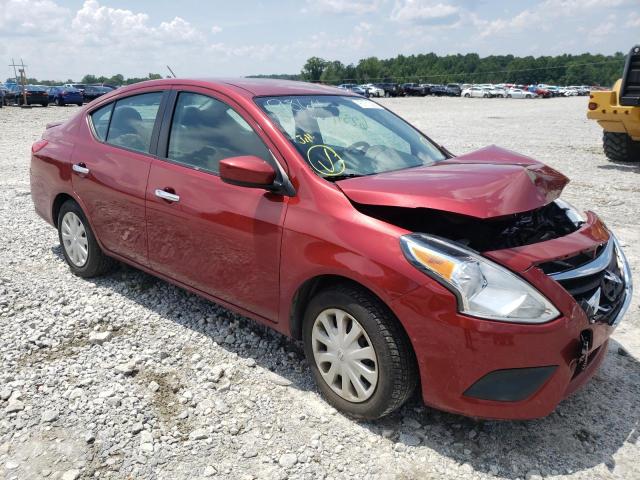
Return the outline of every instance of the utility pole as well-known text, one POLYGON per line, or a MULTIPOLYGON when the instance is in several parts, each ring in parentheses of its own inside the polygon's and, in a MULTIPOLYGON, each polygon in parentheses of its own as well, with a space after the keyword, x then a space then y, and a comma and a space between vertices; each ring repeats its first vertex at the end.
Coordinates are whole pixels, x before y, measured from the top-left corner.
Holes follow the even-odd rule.
POLYGON ((167 65, 167 68, 172 75, 174 79, 175 77, 176 79, 176 76, 172 69, 171 69, 169 65, 167 65))
POLYGON ((23 104, 26 108, 28 106, 27 101, 27 95, 25 87, 26 81, 26 66, 23 61, 21 57, 21 64, 16 64, 12 57, 12 64, 8 66, 13 67, 16 84, 20 79, 21 90, 23 98, 23 104), (18 73, 20 74, 20 78, 18 80, 18 73), (21 67, 16 71, 16 67, 21 67))

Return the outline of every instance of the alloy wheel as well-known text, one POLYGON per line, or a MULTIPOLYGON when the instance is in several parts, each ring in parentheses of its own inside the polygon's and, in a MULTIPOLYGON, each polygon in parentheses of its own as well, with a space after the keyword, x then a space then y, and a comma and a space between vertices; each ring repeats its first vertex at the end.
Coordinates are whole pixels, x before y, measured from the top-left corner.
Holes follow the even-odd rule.
POLYGON ((358 321, 348 313, 340 309, 333 308, 322 311, 315 320, 312 329, 312 348, 315 361, 322 377, 329 387, 338 395, 345 400, 356 403, 364 402, 372 396, 378 382, 379 373, 376 353, 367 333, 358 321))
POLYGON ((70 261, 77 267, 82 267, 86 264, 88 257, 88 248, 89 248, 86 230, 80 217, 73 212, 67 212, 62 219, 61 228, 61 234, 63 242, 63 247, 70 261))

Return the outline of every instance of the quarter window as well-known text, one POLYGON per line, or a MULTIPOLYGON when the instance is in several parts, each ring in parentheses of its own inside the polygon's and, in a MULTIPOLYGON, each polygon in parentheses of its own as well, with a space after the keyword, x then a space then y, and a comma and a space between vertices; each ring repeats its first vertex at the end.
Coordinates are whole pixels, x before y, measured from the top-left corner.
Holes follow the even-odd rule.
POLYGON ((107 132, 111 115, 113 105, 112 103, 98 109, 91 113, 91 121, 96 135, 101 141, 105 141, 107 137, 107 132))
POLYGON ((162 92, 154 92, 128 97, 117 101, 114 108, 107 137, 107 143, 146 153, 150 152, 151 137, 163 94, 162 92))
POLYGON ((220 161, 226 158, 248 155, 253 155, 263 159, 269 163, 273 162, 269 150, 252 128, 237 112, 223 102, 201 94, 186 92, 181 92, 178 97, 172 121, 167 158, 173 161, 200 170, 218 174, 220 161))

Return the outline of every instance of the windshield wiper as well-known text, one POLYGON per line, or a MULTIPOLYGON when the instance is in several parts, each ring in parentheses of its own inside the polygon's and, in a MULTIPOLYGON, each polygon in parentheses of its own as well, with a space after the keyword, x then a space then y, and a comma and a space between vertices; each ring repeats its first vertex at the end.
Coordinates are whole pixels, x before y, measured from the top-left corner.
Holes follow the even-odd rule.
POLYGON ((329 181, 336 181, 363 176, 364 175, 352 173, 348 173, 346 174, 334 175, 328 176, 324 176, 323 178, 329 181))

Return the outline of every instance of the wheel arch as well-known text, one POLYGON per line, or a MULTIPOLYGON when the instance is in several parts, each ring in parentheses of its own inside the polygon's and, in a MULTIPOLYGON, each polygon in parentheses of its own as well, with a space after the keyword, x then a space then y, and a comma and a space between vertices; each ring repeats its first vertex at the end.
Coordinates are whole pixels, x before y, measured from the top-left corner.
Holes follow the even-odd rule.
POLYGON ((56 195, 52 204, 51 213, 52 221, 57 228, 58 222, 58 218, 60 210, 62 206, 67 200, 71 200, 79 205, 81 204, 71 195, 65 192, 63 192, 56 195))
POLYGON ((338 274, 321 274, 308 279, 301 284, 293 295, 291 302, 289 318, 289 330, 290 336, 296 340, 302 340, 302 327, 305 309, 311 299, 319 291, 332 285, 345 284, 362 289, 374 297, 387 309, 409 340, 413 351, 413 346, 407 331, 387 301, 370 288, 360 282, 348 277, 338 274))

